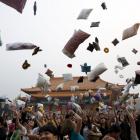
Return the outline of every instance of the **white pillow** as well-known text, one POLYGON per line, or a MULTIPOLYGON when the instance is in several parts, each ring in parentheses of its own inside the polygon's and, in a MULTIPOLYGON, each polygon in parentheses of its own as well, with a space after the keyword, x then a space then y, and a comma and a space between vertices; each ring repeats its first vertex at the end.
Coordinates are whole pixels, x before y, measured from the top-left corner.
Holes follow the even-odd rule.
POLYGON ((122 40, 124 40, 128 38, 132 37, 136 35, 139 27, 139 23, 137 23, 132 26, 124 30, 123 33, 122 40))
POLYGON ((59 99, 55 98, 54 101, 54 105, 58 106, 59 104, 59 99))
POLYGON ((101 74, 107 70, 107 68, 104 63, 101 63, 97 65, 92 71, 87 74, 88 78, 89 81, 93 81, 101 74))
POLYGON ((115 65, 115 69, 118 69, 123 70, 124 68, 123 67, 119 65, 115 65))
POLYGON ((89 15, 93 9, 82 9, 78 17, 76 18, 79 19, 87 19, 89 15))
POLYGON ((44 92, 48 92, 49 90, 49 88, 51 85, 50 81, 44 77, 44 76, 39 73, 38 76, 37 82, 36 86, 42 88, 44 92))
POLYGON ((72 101, 70 102, 75 102, 75 97, 76 96, 72 95, 70 100, 72 101))
POLYGON ((56 90, 57 91, 62 91, 64 86, 64 83, 60 83, 62 84, 57 85, 56 90))
POLYGON ((63 77, 65 82, 71 80, 73 80, 72 74, 70 73, 65 73, 67 74, 63 74, 63 77))
POLYGON ((72 92, 76 92, 74 91, 79 90, 79 86, 70 86, 71 93, 72 92))
POLYGON ((38 108, 43 107, 43 104, 39 103, 37 105, 38 108))
POLYGON ((19 50, 32 49, 36 48, 37 46, 31 43, 8 43, 10 44, 6 44, 6 50, 10 51, 13 50, 19 50))
POLYGON ((75 109, 77 113, 82 113, 82 109, 81 109, 80 105, 73 102, 72 103, 72 108, 75 109))

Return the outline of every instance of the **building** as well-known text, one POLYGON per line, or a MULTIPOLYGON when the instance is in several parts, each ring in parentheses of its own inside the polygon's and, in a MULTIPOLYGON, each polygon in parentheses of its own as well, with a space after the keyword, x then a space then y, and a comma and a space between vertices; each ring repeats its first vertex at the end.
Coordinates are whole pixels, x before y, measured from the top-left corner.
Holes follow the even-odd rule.
POLYGON ((47 100, 46 97, 50 96, 54 99, 59 99, 60 101, 60 103, 65 104, 69 101, 70 101, 71 97, 74 96, 79 97, 79 98, 83 95, 85 95, 85 91, 86 92, 90 90, 93 91, 92 94, 93 97, 96 92, 100 88, 107 90, 105 91, 107 95, 111 100, 115 98, 115 94, 118 96, 116 93, 112 96, 112 89, 116 89, 120 91, 120 89, 124 86, 122 85, 117 85, 109 83, 101 79, 100 78, 95 81, 97 82, 92 82, 88 81, 87 77, 84 77, 83 82, 79 83, 77 82, 79 78, 80 77, 73 77, 73 80, 65 81, 64 81, 63 77, 55 77, 50 79, 51 85, 50 90, 51 88, 51 91, 47 93, 44 93, 41 89, 37 87, 27 88, 22 88, 21 91, 22 91, 30 95, 31 95, 31 101, 34 102, 45 102, 46 104, 47 100), (62 83, 64 84, 64 85, 62 90, 57 91, 57 86, 62 83), (105 88, 107 84, 111 85, 111 88, 109 88, 105 89, 105 88), (74 89, 75 86, 75 91, 74 89))

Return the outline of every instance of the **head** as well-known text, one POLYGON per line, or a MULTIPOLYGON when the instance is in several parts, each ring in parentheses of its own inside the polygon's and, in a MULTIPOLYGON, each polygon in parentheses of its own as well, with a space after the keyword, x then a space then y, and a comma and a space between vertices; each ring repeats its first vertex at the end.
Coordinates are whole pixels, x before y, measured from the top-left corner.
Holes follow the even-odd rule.
POLYGON ((91 130, 88 135, 88 140, 100 140, 100 137, 103 135, 99 134, 93 133, 91 130))
POLYGON ((57 131, 56 127, 55 127, 50 123, 48 123, 48 124, 44 126, 39 129, 40 139, 38 140, 57 140, 57 133, 58 135, 57 131))
POLYGON ((118 139, 118 138, 120 134, 121 130, 120 126, 119 126, 115 124, 110 127, 109 132, 110 136, 111 136, 116 139, 118 139))
POLYGON ((101 124, 105 124, 106 123, 106 119, 105 118, 101 118, 100 121, 101 124))

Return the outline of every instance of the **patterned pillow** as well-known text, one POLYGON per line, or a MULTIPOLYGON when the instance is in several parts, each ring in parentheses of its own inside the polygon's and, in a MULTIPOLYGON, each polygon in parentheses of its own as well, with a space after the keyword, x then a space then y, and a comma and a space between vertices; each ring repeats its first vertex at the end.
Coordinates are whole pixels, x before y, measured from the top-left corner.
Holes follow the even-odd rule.
POLYGON ((76 18, 79 19, 87 19, 92 10, 93 9, 82 9, 78 17, 76 18))
POLYGON ((139 27, 139 23, 137 23, 132 26, 124 30, 123 33, 122 40, 124 40, 128 38, 132 37, 136 35, 139 27))
POLYGON ((15 9, 19 12, 22 13, 23 10, 27 0, 0 0, 0 1, 9 6, 15 9))
POLYGON ((80 44, 84 42, 84 41, 91 35, 79 29, 80 30, 76 31, 75 32, 73 35, 66 44, 62 51, 62 52, 70 58, 71 58, 75 57, 74 53, 80 44))
POLYGON ((37 46, 31 43, 9 43, 11 44, 6 44, 6 50, 10 51, 13 50, 20 50, 29 49, 33 49, 37 47, 37 46))

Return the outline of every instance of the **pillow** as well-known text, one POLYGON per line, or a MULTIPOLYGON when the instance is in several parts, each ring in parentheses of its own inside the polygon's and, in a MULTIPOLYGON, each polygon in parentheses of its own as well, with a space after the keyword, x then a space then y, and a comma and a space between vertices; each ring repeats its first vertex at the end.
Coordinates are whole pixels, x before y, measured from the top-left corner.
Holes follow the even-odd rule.
POLYGON ((118 56, 117 61, 122 64, 123 67, 125 67, 129 65, 129 63, 126 59, 125 57, 119 57, 118 56))
POLYGON ((44 73, 46 74, 51 78, 55 77, 54 76, 53 71, 49 69, 46 69, 48 70, 44 73))
POLYGON ((123 70, 124 68, 123 67, 119 65, 115 65, 115 69, 118 69, 123 70))
POLYGON ((70 102, 75 102, 75 96, 73 94, 70 99, 72 101, 70 102))
POLYGON ((132 37, 136 35, 139 27, 139 23, 137 23, 132 26, 128 28, 123 31, 122 40, 124 40, 128 38, 132 37))
POLYGON ((57 85, 56 90, 57 91, 62 91, 64 86, 64 83, 60 83, 62 84, 57 85))
POLYGON ((96 22, 92 22, 90 26, 91 27, 99 27, 100 21, 96 22))
POLYGON ((137 65, 140 65, 140 61, 139 62, 138 60, 137 65))
POLYGON ((129 93, 130 89, 133 85, 133 82, 131 80, 129 83, 124 86, 122 94, 123 93, 124 94, 129 93))
POLYGON ((44 107, 43 104, 39 103, 37 103, 37 107, 40 108, 40 107, 44 107))
POLYGON ((108 9, 107 8, 106 3, 104 1, 101 5, 101 6, 103 9, 104 10, 108 9))
POLYGON ((138 53, 138 49, 137 51, 134 47, 132 51, 135 55, 136 54, 138 53))
POLYGON ((36 15, 37 8, 37 4, 35 0, 33 7, 34 15, 36 15))
POLYGON ((76 92, 74 91, 79 90, 79 86, 70 86, 71 93, 72 92, 76 92))
POLYGON ((52 99, 52 97, 48 95, 45 96, 45 97, 49 103, 52 99))
POLYGON ((90 81, 94 81, 96 78, 97 77, 108 69, 106 67, 104 64, 105 63, 101 63, 97 65, 94 70, 93 70, 87 74, 89 82, 90 81))
POLYGON ((1 38, 1 34, 0 37, 0 46, 2 46, 2 43, 3 45, 1 38))
POLYGON ((119 42, 119 41, 116 37, 112 42, 112 43, 115 47, 119 42))
POLYGON ((72 101, 72 106, 73 110, 74 110, 78 113, 82 113, 82 109, 81 109, 80 105, 73 102, 72 101))
POLYGON ((78 83, 83 83, 84 77, 82 76, 80 76, 77 82, 78 83))
POLYGON ((29 49, 33 49, 37 47, 37 46, 31 43, 9 43, 11 44, 6 44, 6 50, 10 51, 13 50, 20 50, 29 49))
POLYGON ((19 12, 22 13, 23 10, 27 0, 0 0, 1 2, 15 9, 19 12))
POLYGON ((43 76, 44 75, 38 74, 38 77, 36 86, 42 89, 43 89, 44 92, 48 92, 49 90, 50 85, 51 85, 50 81, 43 76))
POLYGON ((66 44, 62 51, 64 54, 70 58, 71 58, 75 57, 74 53, 80 44, 84 42, 84 41, 91 35, 79 29, 80 30, 76 31, 75 32, 73 35, 66 44))
POLYGON ((63 77, 65 82, 71 80, 73 80, 72 74, 70 73, 65 73, 67 74, 63 74, 63 77))
POLYGON ((55 98, 54 101, 54 105, 57 106, 59 105, 59 99, 55 98))
POLYGON ((86 73, 86 75, 88 71, 89 73, 91 70, 91 66, 88 66, 87 63, 84 63, 84 65, 80 65, 81 67, 81 71, 86 73))
POLYGON ((135 71, 136 76, 135 79, 134 84, 140 84, 140 70, 136 70, 138 71, 135 71))
POLYGON ((93 9, 82 9, 78 17, 76 18, 79 19, 87 19, 89 15, 93 9))

